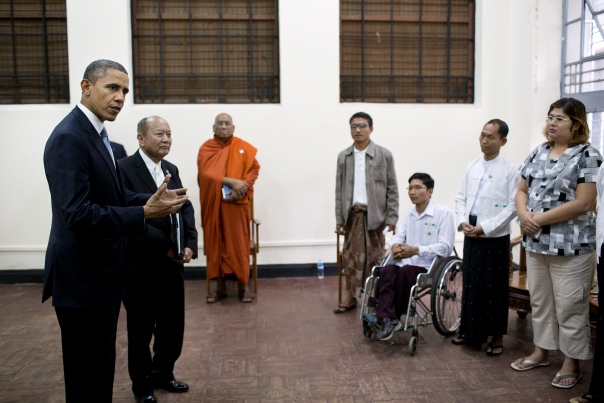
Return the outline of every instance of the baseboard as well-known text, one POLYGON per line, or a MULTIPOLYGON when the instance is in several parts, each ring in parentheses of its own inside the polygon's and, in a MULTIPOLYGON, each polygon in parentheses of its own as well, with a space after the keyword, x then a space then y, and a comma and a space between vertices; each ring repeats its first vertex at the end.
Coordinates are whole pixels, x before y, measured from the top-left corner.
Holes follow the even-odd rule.
MULTIPOLYGON (((316 270, 316 264, 312 263, 306 264, 267 264, 258 266, 258 278, 279 278, 302 277, 313 277, 317 275, 316 270)), ((29 283, 43 283, 43 269, 26 269, 24 270, 0 270, 0 284, 29 283)), ((206 278, 206 266, 186 266, 184 274, 186 280, 202 280, 206 278)), ((325 263, 325 276, 336 276, 338 271, 336 263, 325 263)))

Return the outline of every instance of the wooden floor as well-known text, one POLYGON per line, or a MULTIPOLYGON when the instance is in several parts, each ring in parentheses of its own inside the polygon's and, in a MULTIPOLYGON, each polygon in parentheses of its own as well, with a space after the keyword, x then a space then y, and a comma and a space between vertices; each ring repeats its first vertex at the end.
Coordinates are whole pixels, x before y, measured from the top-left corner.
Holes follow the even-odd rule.
MULTIPOLYGON (((571 391, 553 388, 550 383, 564 358, 559 352, 550 356, 551 366, 518 373, 508 366, 516 358, 532 352, 530 314, 526 320, 519 320, 514 312, 510 312, 508 335, 504 341, 504 354, 498 357, 491 357, 468 346, 455 346, 431 327, 420 329, 420 342, 415 356, 410 356, 406 345, 410 333, 398 333, 388 342, 370 342, 363 337, 358 311, 339 315, 331 313, 336 301, 337 278, 329 277, 322 280, 312 278, 290 279, 260 279, 259 298, 251 304, 241 304, 232 296, 212 306, 205 303, 205 281, 186 282, 186 328, 183 353, 176 365, 176 378, 190 384, 191 392, 180 395, 156 392, 160 402, 327 402, 351 403, 372 402, 563 402, 586 391, 591 375, 591 362, 581 363, 585 379, 571 391)), ((0 285, 0 402, 63 402, 64 397, 59 329, 51 303, 41 304, 41 284, 26 285, 0 285)), ((127 370, 125 313, 122 309, 118 332, 114 402, 134 402, 127 370)))

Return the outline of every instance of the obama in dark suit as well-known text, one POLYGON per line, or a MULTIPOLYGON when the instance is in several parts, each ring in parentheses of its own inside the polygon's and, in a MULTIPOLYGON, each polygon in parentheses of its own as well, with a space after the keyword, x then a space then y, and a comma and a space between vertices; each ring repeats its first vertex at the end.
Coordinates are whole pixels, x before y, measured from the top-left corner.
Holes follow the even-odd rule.
MULTIPOLYGON (((194 211, 192 204, 187 200, 176 215, 146 221, 150 229, 145 236, 130 241, 130 271, 124 302, 127 312, 128 344, 128 368, 136 401, 140 403, 157 403, 153 389, 163 389, 175 393, 188 392, 188 385, 175 379, 173 372, 175 363, 180 355, 183 343, 185 314, 184 303, 184 264, 197 257, 198 234, 195 228, 194 211), (182 255, 178 256, 177 239, 179 235, 182 255), (154 335, 152 356, 149 346, 154 335)), ((137 133, 140 149, 131 156, 120 160, 118 164, 124 179, 126 188, 134 192, 153 193, 164 180, 165 175, 171 175, 169 188, 182 188, 178 167, 163 158, 169 154, 172 142, 172 134, 169 124, 157 115, 140 120, 138 124, 137 133)))
POLYGON ((126 286, 127 264, 127 236, 141 237, 146 234, 148 227, 144 220, 174 214, 188 199, 183 194, 186 189, 167 190, 167 179, 154 194, 141 195, 127 191, 115 162, 103 122, 114 121, 122 108, 129 89, 129 76, 121 64, 107 60, 97 60, 88 66, 81 82, 82 96, 80 102, 53 131, 48 140, 44 152, 44 167, 50 191, 53 217, 45 261, 44 281, 42 302, 51 297, 61 331, 66 402, 111 402, 115 367, 115 341, 120 305, 126 286))

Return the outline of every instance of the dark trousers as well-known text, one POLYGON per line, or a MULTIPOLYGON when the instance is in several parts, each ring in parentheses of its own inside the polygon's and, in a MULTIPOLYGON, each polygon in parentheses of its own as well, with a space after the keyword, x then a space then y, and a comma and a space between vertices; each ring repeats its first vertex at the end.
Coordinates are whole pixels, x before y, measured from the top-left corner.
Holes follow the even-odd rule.
POLYGON ((389 265, 381 268, 379 276, 379 286, 378 303, 376 309, 376 314, 379 319, 399 319, 402 315, 406 313, 411 293, 411 289, 416 283, 418 273, 426 273, 427 269, 418 266, 408 265, 401 267, 394 265, 389 265))
POLYGON ((128 368, 130 377, 132 381, 132 391, 137 396, 148 396, 154 392, 153 384, 164 383, 175 379, 173 373, 175 363, 181 353, 184 334, 184 283, 182 275, 178 268, 168 267, 159 274, 154 275, 152 283, 146 287, 127 287, 124 303, 127 312, 128 348, 128 368), (150 350, 150 343, 153 336, 155 337, 153 347, 153 357, 150 350))
POLYGON ((593 402, 597 402, 604 401, 604 387, 603 383, 604 375, 604 309, 601 307, 604 300, 604 244, 603 246, 597 267, 598 277, 598 288, 599 286, 598 301, 599 302, 596 333, 596 344, 593 362, 593 369, 591 382, 589 392, 593 398, 593 402))
POLYGON ((116 354, 115 349, 116 335, 120 304, 108 308, 84 309, 56 306, 55 311, 61 330, 62 347, 66 396, 66 403, 79 403, 83 402, 106 403, 112 401, 116 354))

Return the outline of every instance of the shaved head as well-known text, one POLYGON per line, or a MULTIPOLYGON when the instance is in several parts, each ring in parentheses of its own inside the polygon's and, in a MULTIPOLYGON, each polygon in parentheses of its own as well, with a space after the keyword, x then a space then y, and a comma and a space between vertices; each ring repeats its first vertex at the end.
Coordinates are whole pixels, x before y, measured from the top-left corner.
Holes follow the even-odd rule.
POLYGON ((228 142, 232 137, 234 133, 235 127, 233 124, 233 120, 231 116, 225 113, 222 113, 216 116, 214 125, 213 126, 214 134, 215 138, 223 143, 228 142))

